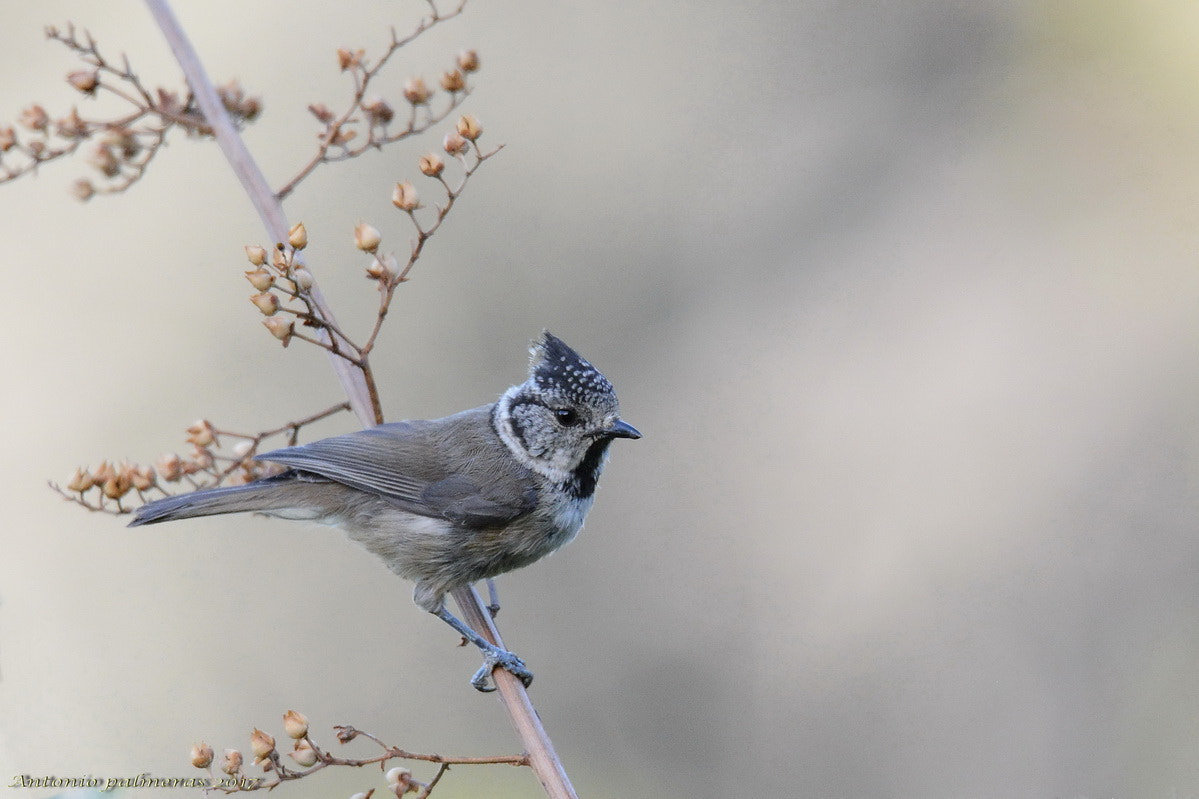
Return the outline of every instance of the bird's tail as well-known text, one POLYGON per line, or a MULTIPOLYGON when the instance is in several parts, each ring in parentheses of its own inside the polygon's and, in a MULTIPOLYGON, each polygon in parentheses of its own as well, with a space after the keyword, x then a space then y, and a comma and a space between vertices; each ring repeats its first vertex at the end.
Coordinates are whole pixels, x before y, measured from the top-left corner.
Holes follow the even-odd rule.
POLYGON ((295 485, 294 481, 274 477, 242 485, 206 489, 156 500, 137 508, 134 519, 127 526, 138 526, 185 518, 244 512, 281 510, 292 507, 297 503, 292 489, 295 485))

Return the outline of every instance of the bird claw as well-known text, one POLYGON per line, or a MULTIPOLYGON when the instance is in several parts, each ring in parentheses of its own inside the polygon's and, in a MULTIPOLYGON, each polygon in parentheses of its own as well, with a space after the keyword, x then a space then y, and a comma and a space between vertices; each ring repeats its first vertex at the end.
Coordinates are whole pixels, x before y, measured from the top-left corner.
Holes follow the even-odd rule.
POLYGON ((492 692, 497 688, 492 680, 492 672, 497 667, 503 668, 521 680, 525 688, 530 687, 534 675, 527 668, 522 660, 510 651, 495 648, 496 649, 483 651, 484 663, 471 679, 472 687, 481 692, 492 692))

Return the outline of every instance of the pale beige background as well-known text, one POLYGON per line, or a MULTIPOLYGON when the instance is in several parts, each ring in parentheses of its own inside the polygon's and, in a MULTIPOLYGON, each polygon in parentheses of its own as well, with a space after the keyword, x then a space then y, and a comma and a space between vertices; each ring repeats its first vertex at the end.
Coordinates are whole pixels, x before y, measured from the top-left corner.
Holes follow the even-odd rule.
MULTIPOLYGON (((483 171, 397 301, 377 358, 389 418, 434 416, 490 400, 523 374, 526 340, 548 325, 611 377, 644 441, 618 445, 587 529, 567 551, 502 581, 505 637, 538 673, 533 696, 583 796, 1162 797, 1199 795, 1199 561, 1195 480, 1199 447, 1199 9, 1191 2, 564 3, 478 3, 405 55, 390 91, 412 72, 432 76, 462 46, 478 47, 485 65, 469 107, 506 151, 483 171)), ((332 531, 253 518, 131 530, 58 501, 43 482, 106 457, 148 459, 177 446, 182 428, 199 416, 250 429, 297 417, 339 397, 323 356, 299 346, 280 353, 246 301, 240 247, 263 236, 213 145, 177 138, 129 196, 79 206, 66 193, 85 165, 61 164, 0 190, 4 519, 0 542, 0 775, 185 776, 192 741, 245 747, 249 730, 297 707, 321 730, 347 721, 414 750, 495 754, 516 748, 498 704, 466 687, 478 658, 410 604, 409 588, 332 531)), ((237 76, 265 96, 266 115, 246 136, 275 184, 309 156, 315 128, 304 105, 344 97, 332 50, 381 43, 388 23, 407 30, 422 4, 230 2, 179 2, 178 10, 215 77, 237 76)), ((75 99, 61 79, 74 63, 39 31, 72 19, 159 83, 178 79, 139 2, 6 4, 0 19, 0 120, 38 99, 60 114, 75 99)), ((287 205, 310 226, 313 263, 344 319, 359 325, 374 298, 348 240, 355 221, 371 219, 399 249, 407 235, 387 199, 431 140, 319 171, 287 205)), ((448 777, 443 796, 537 796, 532 778, 516 769, 461 770, 448 777)), ((288 786, 280 796, 345 796, 379 783, 375 774, 353 772, 288 786)))

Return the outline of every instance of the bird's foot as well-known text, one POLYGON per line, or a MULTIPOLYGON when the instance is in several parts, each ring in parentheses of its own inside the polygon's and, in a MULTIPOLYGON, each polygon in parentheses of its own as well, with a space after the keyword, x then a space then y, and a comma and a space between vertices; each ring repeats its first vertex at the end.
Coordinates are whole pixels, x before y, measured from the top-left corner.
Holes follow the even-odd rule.
POLYGON ((488 649, 482 650, 484 663, 471 679, 471 685, 481 692, 489 692, 494 691, 496 687, 492 679, 492 672, 497 667, 503 668, 518 678, 527 689, 533 680, 533 674, 527 668, 522 660, 512 652, 495 647, 488 649))

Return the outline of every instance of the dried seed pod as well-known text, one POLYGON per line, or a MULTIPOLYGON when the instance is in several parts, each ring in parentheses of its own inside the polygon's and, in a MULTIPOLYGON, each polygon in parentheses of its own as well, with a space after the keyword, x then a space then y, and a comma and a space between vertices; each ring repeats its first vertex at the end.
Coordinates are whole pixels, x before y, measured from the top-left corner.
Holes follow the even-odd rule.
POLYGON ((457 60, 458 65, 461 70, 466 73, 472 73, 476 71, 480 68, 480 60, 478 54, 475 50, 472 49, 463 51, 458 55, 457 60))
POLYGON ((451 93, 455 93, 463 90, 466 86, 464 73, 459 69, 444 72, 440 80, 441 87, 446 91, 451 93))
POLYGON ((302 714, 294 710, 288 710, 283 717, 283 723, 285 732, 293 739, 300 739, 305 737, 308 733, 308 719, 302 714))
POLYGON ((309 741, 305 740, 299 740, 296 743, 293 751, 288 753, 291 758, 301 767, 306 768, 313 766, 317 762, 318 758, 316 751, 309 741))
POLYGON ((366 252, 375 252, 381 242, 381 233, 374 227, 366 223, 359 223, 355 228, 354 232, 355 246, 359 249, 366 252))
POLYGON ((292 248, 297 250, 304 249, 308 243, 308 238, 305 226, 302 222, 298 222, 290 228, 288 236, 288 242, 292 248))
POLYGON ((191 750, 191 762, 194 767, 199 768, 206 768, 210 766, 213 761, 214 755, 213 749, 207 744, 202 742, 194 745, 191 750))
POLYGON ((483 131, 482 127, 477 118, 469 114, 460 117, 457 123, 456 129, 458 134, 464 138, 473 142, 477 140, 481 135, 483 131))
POLYGON ((411 211, 419 207, 419 197, 417 192, 413 185, 406 181, 404 181, 396 184, 393 190, 392 199, 393 205, 402 210, 407 211, 411 211))
POLYGON ((265 265, 266 261, 266 249, 257 245, 247 245, 245 248, 246 255, 251 264, 258 267, 265 265))
POLYGON ((422 173, 429 177, 438 177, 444 169, 445 164, 441 157, 432 152, 419 157, 419 168, 422 173))
POLYGON ((67 81, 76 89, 81 92, 88 95, 93 95, 99 84, 99 79, 98 70, 81 70, 70 73, 67 77, 67 81))
POLYGON ((294 321, 277 316, 273 316, 263 321, 264 326, 270 331, 271 335, 283 342, 285 346, 290 340, 294 332, 294 321))
POLYGON ((269 759, 271 755, 275 752, 276 745, 273 737, 267 733, 259 729, 255 728, 252 732, 250 741, 252 753, 255 755, 255 762, 259 763, 269 759))
POLYGON ((451 155, 459 155, 465 152, 469 146, 465 138, 457 132, 453 132, 446 134, 443 140, 443 147, 446 152, 451 155))
POLYGON ((243 763, 243 757, 239 750, 233 749, 224 750, 222 763, 220 767, 226 774, 233 775, 237 774, 240 770, 243 763))
POLYGON ((422 77, 416 76, 406 81, 403 90, 404 97, 413 105, 418 105, 427 104, 433 92, 430 90, 422 77))
POLYGON ((280 307, 278 297, 274 294, 262 292, 258 294, 252 295, 249 299, 258 309, 264 316, 272 316, 277 313, 280 307))

